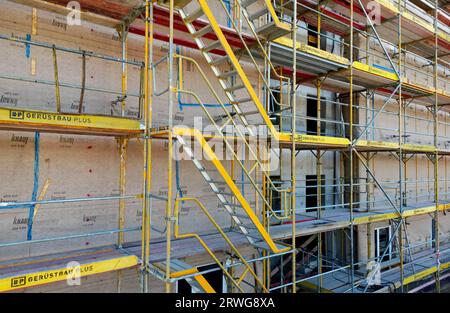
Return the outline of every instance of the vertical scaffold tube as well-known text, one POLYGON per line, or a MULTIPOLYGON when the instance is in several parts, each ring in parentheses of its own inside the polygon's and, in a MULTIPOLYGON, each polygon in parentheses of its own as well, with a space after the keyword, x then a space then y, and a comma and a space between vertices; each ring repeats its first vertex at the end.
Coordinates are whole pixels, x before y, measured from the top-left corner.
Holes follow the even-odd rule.
POLYGON ((151 224, 150 205, 151 175, 152 168, 151 159, 151 155, 152 143, 150 139, 150 130, 152 123, 152 103, 150 95, 152 92, 152 81, 153 77, 151 67, 153 40, 153 9, 150 0, 146 0, 145 9, 145 47, 144 92, 144 122, 145 126, 144 135, 144 169, 143 173, 144 187, 143 205, 142 212, 142 221, 141 256, 143 264, 142 263, 141 289, 144 293, 148 292, 148 265, 150 253, 150 228, 151 224))
MULTIPOLYGON (((402 3, 400 0, 398 3, 398 27, 397 31, 398 41, 398 71, 397 69, 398 77, 398 82, 399 86, 398 91, 398 106, 399 104, 398 113, 398 134, 399 152, 398 156, 399 160, 399 211, 402 215, 403 211, 403 153, 402 149, 403 139, 402 119, 403 107, 404 104, 402 96, 402 3)), ((400 224, 398 229, 399 247, 400 271, 400 289, 403 294, 404 291, 404 246, 403 242, 404 221, 402 216, 400 216, 400 224)))
POLYGON ((291 91, 292 103, 292 117, 291 121, 292 125, 291 169, 291 183, 292 187, 291 202, 292 226, 292 250, 293 248, 292 257, 292 293, 296 293, 296 222, 296 147, 295 143, 296 133, 296 89, 297 60, 296 56, 297 38, 297 1, 294 1, 292 33, 293 45, 293 73, 291 91))
POLYGON ((169 12, 170 16, 169 27, 170 31, 169 38, 169 94, 168 98, 169 110, 169 117, 168 152, 168 186, 166 212, 166 263, 165 274, 166 278, 165 289, 166 293, 171 293, 171 284, 169 281, 171 274, 170 264, 171 260, 171 237, 172 215, 172 168, 173 140, 172 136, 173 120, 173 95, 175 86, 173 77, 174 65, 174 0, 170 0, 169 12))
MULTIPOLYGON (((320 149, 317 149, 316 154, 316 174, 317 178, 316 183, 317 187, 317 218, 321 219, 322 199, 322 192, 321 194, 322 185, 321 176, 322 178, 321 155, 322 153, 320 149)), ((318 240, 317 261, 319 279, 318 286, 318 292, 320 293, 322 289, 323 278, 322 273, 322 233, 319 232, 317 235, 318 240)), ((317 136, 321 136, 321 99, 321 81, 319 78, 316 85, 317 91, 317 121, 316 130, 317 136)), ((319 21, 319 25, 318 29, 320 29, 320 19, 319 21)), ((320 48, 320 44, 318 44, 318 48, 320 48)), ((320 42, 320 36, 319 39, 320 42)))
POLYGON ((439 183, 438 162, 439 158, 438 147, 438 103, 439 99, 437 94, 438 88, 438 44, 439 46, 438 37, 438 0, 435 0, 434 17, 434 37, 435 41, 434 54, 434 122, 434 143, 435 147, 434 164, 434 187, 435 201, 436 209, 434 219, 434 232, 435 248, 437 268, 435 277, 436 287, 436 291, 440 294, 440 247, 439 224, 439 183))
POLYGON ((353 27, 354 17, 354 0, 350 0, 350 34, 349 57, 350 62, 349 77, 349 139, 351 144, 349 153, 350 163, 349 175, 350 179, 349 188, 350 192, 349 196, 350 218, 350 260, 351 291, 354 292, 354 232, 353 209, 353 190, 354 186, 353 181, 353 150, 354 146, 353 139, 353 39, 354 31, 353 27))
MULTIPOLYGON (((126 181, 126 166, 128 138, 120 137, 118 140, 119 145, 120 163, 119 183, 119 187, 120 197, 125 197, 126 181)), ((119 231, 118 233, 117 244, 120 249, 123 245, 124 239, 124 234, 123 230, 125 226, 125 198, 120 198, 119 203, 118 226, 119 231)), ((117 290, 119 294, 121 292, 122 272, 120 269, 117 273, 117 290)))

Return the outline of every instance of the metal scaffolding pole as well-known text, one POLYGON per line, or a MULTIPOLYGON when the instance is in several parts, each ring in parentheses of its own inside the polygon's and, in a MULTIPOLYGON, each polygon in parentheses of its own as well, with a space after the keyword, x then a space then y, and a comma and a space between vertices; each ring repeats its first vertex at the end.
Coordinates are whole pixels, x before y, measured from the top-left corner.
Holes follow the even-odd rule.
MULTIPOLYGON (((125 226, 125 199, 124 199, 126 187, 126 164, 127 156, 128 138, 122 137, 118 139, 120 159, 119 187, 120 197, 119 203, 118 226, 119 231, 117 241, 117 246, 121 249, 124 242, 124 235, 123 230, 125 226)), ((118 271, 118 278, 117 289, 120 294, 121 288, 121 280, 122 278, 121 271, 118 271)))
POLYGON ((401 292, 403 293, 404 285, 404 264, 403 241, 403 225, 404 227, 403 218, 403 172, 403 154, 402 150, 403 138, 403 122, 402 118, 403 106, 404 105, 402 95, 402 1, 398 1, 398 27, 397 31, 398 41, 398 62, 397 64, 398 68, 397 72, 398 78, 398 135, 399 150, 398 152, 399 170, 399 202, 400 222, 400 226, 398 231, 399 245, 400 271, 401 292))
MULTIPOLYGON (((322 201, 322 191, 321 193, 322 185, 322 168, 321 157, 322 153, 320 149, 317 149, 316 154, 316 160, 317 190, 317 219, 321 219, 322 201)), ((317 94, 317 124, 316 128, 317 136, 321 136, 321 80, 319 79, 316 84, 317 94)), ((318 243, 317 260, 318 270, 318 274, 320 275, 322 272, 322 233, 319 233, 317 237, 318 243)), ((323 278, 322 276, 319 276, 318 292, 320 293, 322 288, 323 278)), ((320 38, 317 46, 320 48, 320 38)))
POLYGON ((152 177, 152 142, 150 138, 150 130, 152 126, 153 83, 153 71, 151 66, 153 58, 153 6, 150 0, 146 0, 145 7, 145 58, 144 81, 144 105, 143 109, 145 130, 144 128, 144 157, 143 180, 143 197, 142 220, 141 255, 142 262, 141 275, 141 290, 144 294, 148 292, 149 263, 150 251, 151 225, 151 208, 150 197, 152 177))
POLYGON ((434 58, 434 107, 433 111, 434 115, 434 145, 436 149, 434 156, 434 198, 436 209, 434 219, 434 237, 436 258, 437 264, 437 268, 435 276, 436 284, 436 290, 439 294, 441 290, 440 285, 440 247, 439 224, 439 179, 438 164, 439 160, 438 143, 438 100, 439 102, 438 93, 438 60, 439 56, 438 25, 438 14, 439 4, 438 0, 435 0, 434 11, 434 58))
POLYGON ((354 0, 350 0, 350 31, 349 60, 350 64, 349 73, 349 135, 350 147, 349 151, 350 165, 349 175, 350 179, 349 187, 350 193, 349 197, 350 217, 350 261, 351 291, 354 292, 354 227, 353 206, 354 208, 353 199, 353 191, 354 187, 353 176, 354 175, 353 170, 353 153, 354 149, 353 134, 353 58, 354 60, 353 51, 354 21, 354 0))
POLYGON ((297 42, 297 11, 298 5, 296 0, 294 3, 292 23, 293 57, 293 74, 291 86, 291 94, 292 116, 291 121, 292 125, 291 166, 291 203, 292 225, 292 284, 292 293, 296 293, 297 289, 296 276, 296 256, 297 252, 296 245, 296 115, 297 81, 297 56, 296 52, 297 42))
POLYGON ((169 82, 168 104, 169 108, 168 143, 168 192, 167 191, 168 198, 166 208, 166 253, 165 276, 166 280, 165 289, 166 293, 171 293, 171 284, 169 280, 171 277, 171 229, 173 221, 172 210, 172 193, 173 186, 172 181, 173 171, 172 173, 173 157, 173 142, 174 138, 172 137, 173 119, 174 92, 176 92, 176 84, 174 81, 174 11, 174 0, 170 0, 169 9, 169 26, 170 30, 169 37, 169 55, 168 59, 169 65, 169 82))

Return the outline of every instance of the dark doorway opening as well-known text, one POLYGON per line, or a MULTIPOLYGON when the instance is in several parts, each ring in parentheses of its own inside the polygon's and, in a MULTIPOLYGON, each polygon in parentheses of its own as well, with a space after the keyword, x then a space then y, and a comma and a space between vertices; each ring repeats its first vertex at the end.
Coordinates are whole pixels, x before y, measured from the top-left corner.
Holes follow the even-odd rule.
MULTIPOLYGON (((317 135, 317 121, 318 117, 317 102, 317 98, 313 95, 307 95, 307 134, 312 135, 317 135)), ((321 99, 320 118, 323 119, 326 115, 326 99, 322 97, 321 99)), ((320 128, 321 135, 325 135, 326 129, 326 122, 321 121, 320 128)))
MULTIPOLYGON (((317 211, 318 201, 318 189, 319 191, 318 184, 318 176, 316 175, 306 175, 306 212, 312 212, 317 211)), ((321 202, 322 206, 325 205, 325 186, 324 188, 325 180, 325 175, 321 175, 321 202)))

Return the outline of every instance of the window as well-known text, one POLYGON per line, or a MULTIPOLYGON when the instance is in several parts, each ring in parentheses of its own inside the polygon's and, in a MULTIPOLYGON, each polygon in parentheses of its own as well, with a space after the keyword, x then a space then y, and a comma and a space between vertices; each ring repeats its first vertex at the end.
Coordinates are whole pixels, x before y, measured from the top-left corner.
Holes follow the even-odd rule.
MULTIPOLYGON (((317 211, 318 203, 318 176, 316 175, 306 175, 306 208, 307 208, 306 212, 312 212, 317 211), (313 209, 308 209, 308 208, 312 208, 313 209)), ((324 188, 325 181, 325 175, 321 175, 321 202, 322 206, 325 205, 325 186, 324 188)))
MULTIPOLYGON (((314 95, 308 95, 307 98, 307 134, 312 135, 317 135, 317 99, 314 95)), ((326 115, 326 100, 325 98, 321 98, 321 119, 323 119, 326 115)), ((326 123, 322 121, 321 122, 321 135, 325 135, 326 129, 326 123)))
POLYGON ((390 245, 389 243, 391 236, 391 228, 389 225, 388 227, 384 227, 375 229, 375 255, 378 261, 381 256, 382 256, 386 249, 387 248, 389 249, 388 250, 385 255, 381 261, 382 262, 384 262, 392 259, 392 242, 390 245))

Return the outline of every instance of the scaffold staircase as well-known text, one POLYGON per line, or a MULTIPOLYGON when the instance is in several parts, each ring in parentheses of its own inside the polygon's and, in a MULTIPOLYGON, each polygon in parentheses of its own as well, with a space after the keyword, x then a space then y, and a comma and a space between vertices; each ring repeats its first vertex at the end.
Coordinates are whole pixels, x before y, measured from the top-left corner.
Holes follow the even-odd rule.
MULTIPOLYGON (((248 115, 260 117, 258 121, 252 121, 252 125, 262 122, 262 125, 266 126, 274 139, 279 140, 281 135, 272 122, 266 108, 266 103, 277 103, 280 108, 290 108, 290 97, 287 96, 280 100, 281 95, 290 87, 290 78, 282 76, 271 62, 264 44, 269 38, 274 39, 276 32, 280 36, 289 32, 292 27, 288 24, 280 21, 271 2, 267 0, 261 1, 248 0, 239 2, 242 13, 247 23, 250 27, 252 42, 245 38, 242 32, 228 11, 223 0, 217 1, 222 8, 241 42, 242 48, 233 50, 221 28, 210 6, 209 0, 195 0, 191 1, 174 1, 181 17, 212 71, 218 80, 234 111, 232 116, 237 116, 245 127, 249 126, 248 115), (264 26, 264 32, 257 29, 252 20, 255 16, 249 13, 248 9, 257 4, 262 5, 264 11, 271 16, 267 19, 274 21, 264 26), (258 77, 250 79, 240 63, 240 59, 246 59, 256 71, 258 77), (197 29, 193 22, 205 16, 210 23, 202 28, 197 29), (208 41, 204 37, 209 34, 215 34, 217 40, 208 41), (218 56, 211 52, 218 49, 223 50, 225 55, 218 56), (267 71, 260 68, 264 62, 267 66, 267 71), (254 58, 254 53, 258 53, 258 61, 254 58), (254 86, 253 82, 259 82, 259 86, 254 86), (283 32, 278 31, 281 26, 283 32), (266 73, 270 73, 270 80, 266 73)), ((167 5, 167 0, 160 0, 160 4, 167 5)), ((248 135, 253 135, 250 130, 248 135)), ((224 123, 230 123, 229 119, 224 123)))
MULTIPOLYGON (((265 61, 269 64, 270 72, 276 72, 262 44, 265 39, 254 33, 257 44, 253 43, 251 52, 248 44, 235 24, 222 0, 216 2, 222 6, 241 40, 243 48, 239 52, 232 49, 225 36, 210 7, 211 1, 197 0, 195 1, 175 1, 175 5, 180 15, 223 90, 231 105, 231 109, 223 104, 211 84, 202 70, 194 60, 177 54, 180 67, 183 59, 187 59, 196 66, 218 102, 223 105, 225 124, 218 125, 217 116, 213 116, 194 92, 185 90, 181 79, 176 92, 192 95, 197 100, 212 124, 216 127, 217 138, 225 143, 226 148, 231 154, 237 165, 241 167, 246 176, 249 193, 255 195, 268 213, 268 218, 282 219, 291 218, 285 214, 281 215, 273 210, 267 196, 263 191, 263 184, 256 182, 252 175, 259 170, 267 183, 267 189, 290 195, 291 189, 280 190, 271 179, 267 163, 262 161, 258 153, 250 144, 250 139, 257 137, 247 118, 250 115, 258 115, 263 121, 262 125, 268 128, 271 135, 278 140, 280 134, 271 121, 265 107, 267 97, 278 102, 280 106, 289 107, 289 102, 278 101, 275 92, 281 93, 284 87, 290 87, 290 79, 279 75, 275 80, 275 86, 268 83, 266 78, 265 71, 261 71, 261 63, 252 58, 252 52, 258 44, 265 61), (263 88, 257 86, 256 90, 239 61, 243 56, 243 50, 247 50, 247 58, 250 58, 259 75, 257 79, 262 82, 263 88), (240 160, 236 152, 236 141, 242 142, 248 152, 255 160, 254 164, 240 160), (209 23, 201 29, 197 29, 194 22, 204 16, 208 17, 209 23), (202 37, 213 32, 218 40, 208 42, 202 37), (219 57, 212 52, 218 49, 225 51, 225 55, 219 57), (225 130, 227 125, 233 126, 232 131, 225 130), (265 88, 266 93, 257 93, 265 88), (240 120, 240 125, 237 124, 236 117, 240 120)), ((290 248, 274 242, 269 233, 222 163, 217 156, 200 130, 183 128, 175 128, 172 132, 176 140, 183 146, 183 150, 193 162, 222 205, 231 217, 236 230, 244 235, 254 247, 275 253, 289 252, 290 248), (190 147, 192 141, 200 145, 203 153, 207 155, 208 160, 198 160, 190 147), (213 164, 213 169, 209 168, 203 163, 207 162, 213 164)), ((269 12, 275 12, 270 1, 263 2, 269 12)), ((246 7, 256 4, 256 1, 244 1, 246 7)), ((160 4, 167 5, 168 1, 160 1, 160 4)), ((272 28, 279 27, 273 23, 272 28)), ((289 212, 285 207, 283 212, 289 212)))
MULTIPOLYGON (((223 105, 225 124, 219 125, 217 119, 207 108, 195 93, 184 89, 182 79, 179 80, 178 93, 193 96, 198 102, 211 122, 216 128, 216 139, 222 140, 238 166, 244 171, 250 195, 254 193, 268 213, 267 218, 284 219, 290 218, 286 213, 289 209, 283 208, 283 215, 273 210, 271 204, 263 190, 263 184, 256 182, 252 175, 259 170, 264 178, 269 192, 276 191, 286 196, 291 194, 289 187, 282 190, 271 180, 268 166, 250 144, 251 138, 255 138, 254 128, 250 127, 247 116, 252 115, 258 115, 263 121, 263 126, 269 129, 270 133, 278 139, 280 134, 272 123, 264 105, 267 95, 257 93, 264 88, 255 88, 251 83, 240 63, 238 58, 228 42, 209 6, 208 1, 183 1, 175 2, 181 17, 192 35, 200 50, 220 84, 231 105, 232 109, 223 104, 203 71, 193 59, 179 55, 174 56, 179 59, 179 70, 182 74, 183 59, 187 60, 196 66, 218 102, 223 105), (236 152, 236 141, 243 143, 248 152, 255 160, 254 164, 240 160, 236 152), (194 22, 205 15, 210 23, 203 28, 197 29, 194 22), (203 37, 210 33, 214 33, 218 39, 208 43, 203 37), (227 54, 217 57, 212 51, 222 48, 227 54), (225 130, 228 125, 233 127, 231 132, 225 130), (240 125, 235 121, 235 116, 239 117, 240 125), (198 8, 191 8, 195 4, 199 4, 198 8), (185 9, 189 3, 189 10, 185 9), (257 109, 255 114, 255 104, 257 109)), ((236 230, 242 233, 254 247, 275 253, 282 253, 290 250, 290 247, 279 245, 275 243, 258 216, 243 195, 209 144, 206 138, 199 130, 178 128, 172 132, 176 140, 180 143, 203 177, 219 200, 221 204, 230 215, 236 230), (185 141, 188 137, 201 146, 202 150, 214 166, 212 170, 202 163, 206 161, 196 159, 190 147, 191 141, 185 141)), ((258 80, 262 81, 269 97, 276 100, 275 92, 281 93, 284 87, 290 87, 290 78, 277 77, 275 86, 267 84, 265 75, 260 69, 260 64, 253 59, 253 63, 259 75, 258 80)), ((241 33, 236 29, 250 58, 252 54, 241 33)), ((265 52, 261 39, 255 35, 261 51, 265 52)), ((288 107, 290 103, 285 103, 281 101, 278 105, 288 107)), ((267 63, 271 64, 269 57, 265 55, 267 63)), ((275 71, 274 67, 270 65, 271 71, 275 71)), ((223 1, 217 1, 225 7, 223 1)), ((263 136, 267 136, 267 130, 263 136)), ((166 4, 166 0, 161 3, 166 4)))
POLYGON ((278 6, 274 4, 269 0, 240 0, 240 6, 245 19, 249 21, 249 25, 256 34, 265 40, 270 41, 279 38, 291 32, 291 25, 281 20, 281 18, 287 13, 283 6, 292 1, 285 1, 278 6))
MULTIPOLYGON (((183 151, 189 159, 191 159, 198 170, 204 179, 211 188, 221 204, 229 214, 236 226, 234 230, 243 234, 247 239, 250 244, 259 249, 271 251, 274 253, 282 253, 290 250, 290 248, 276 243, 274 241, 236 184, 203 135, 198 130, 186 129, 175 129, 177 142, 183 146, 183 151), (195 156, 189 141, 185 141, 185 137, 194 138, 197 143, 201 146, 208 164, 212 163, 213 168, 207 168, 206 161, 201 161, 195 156)), ((256 190, 259 186, 254 186, 256 190)))

